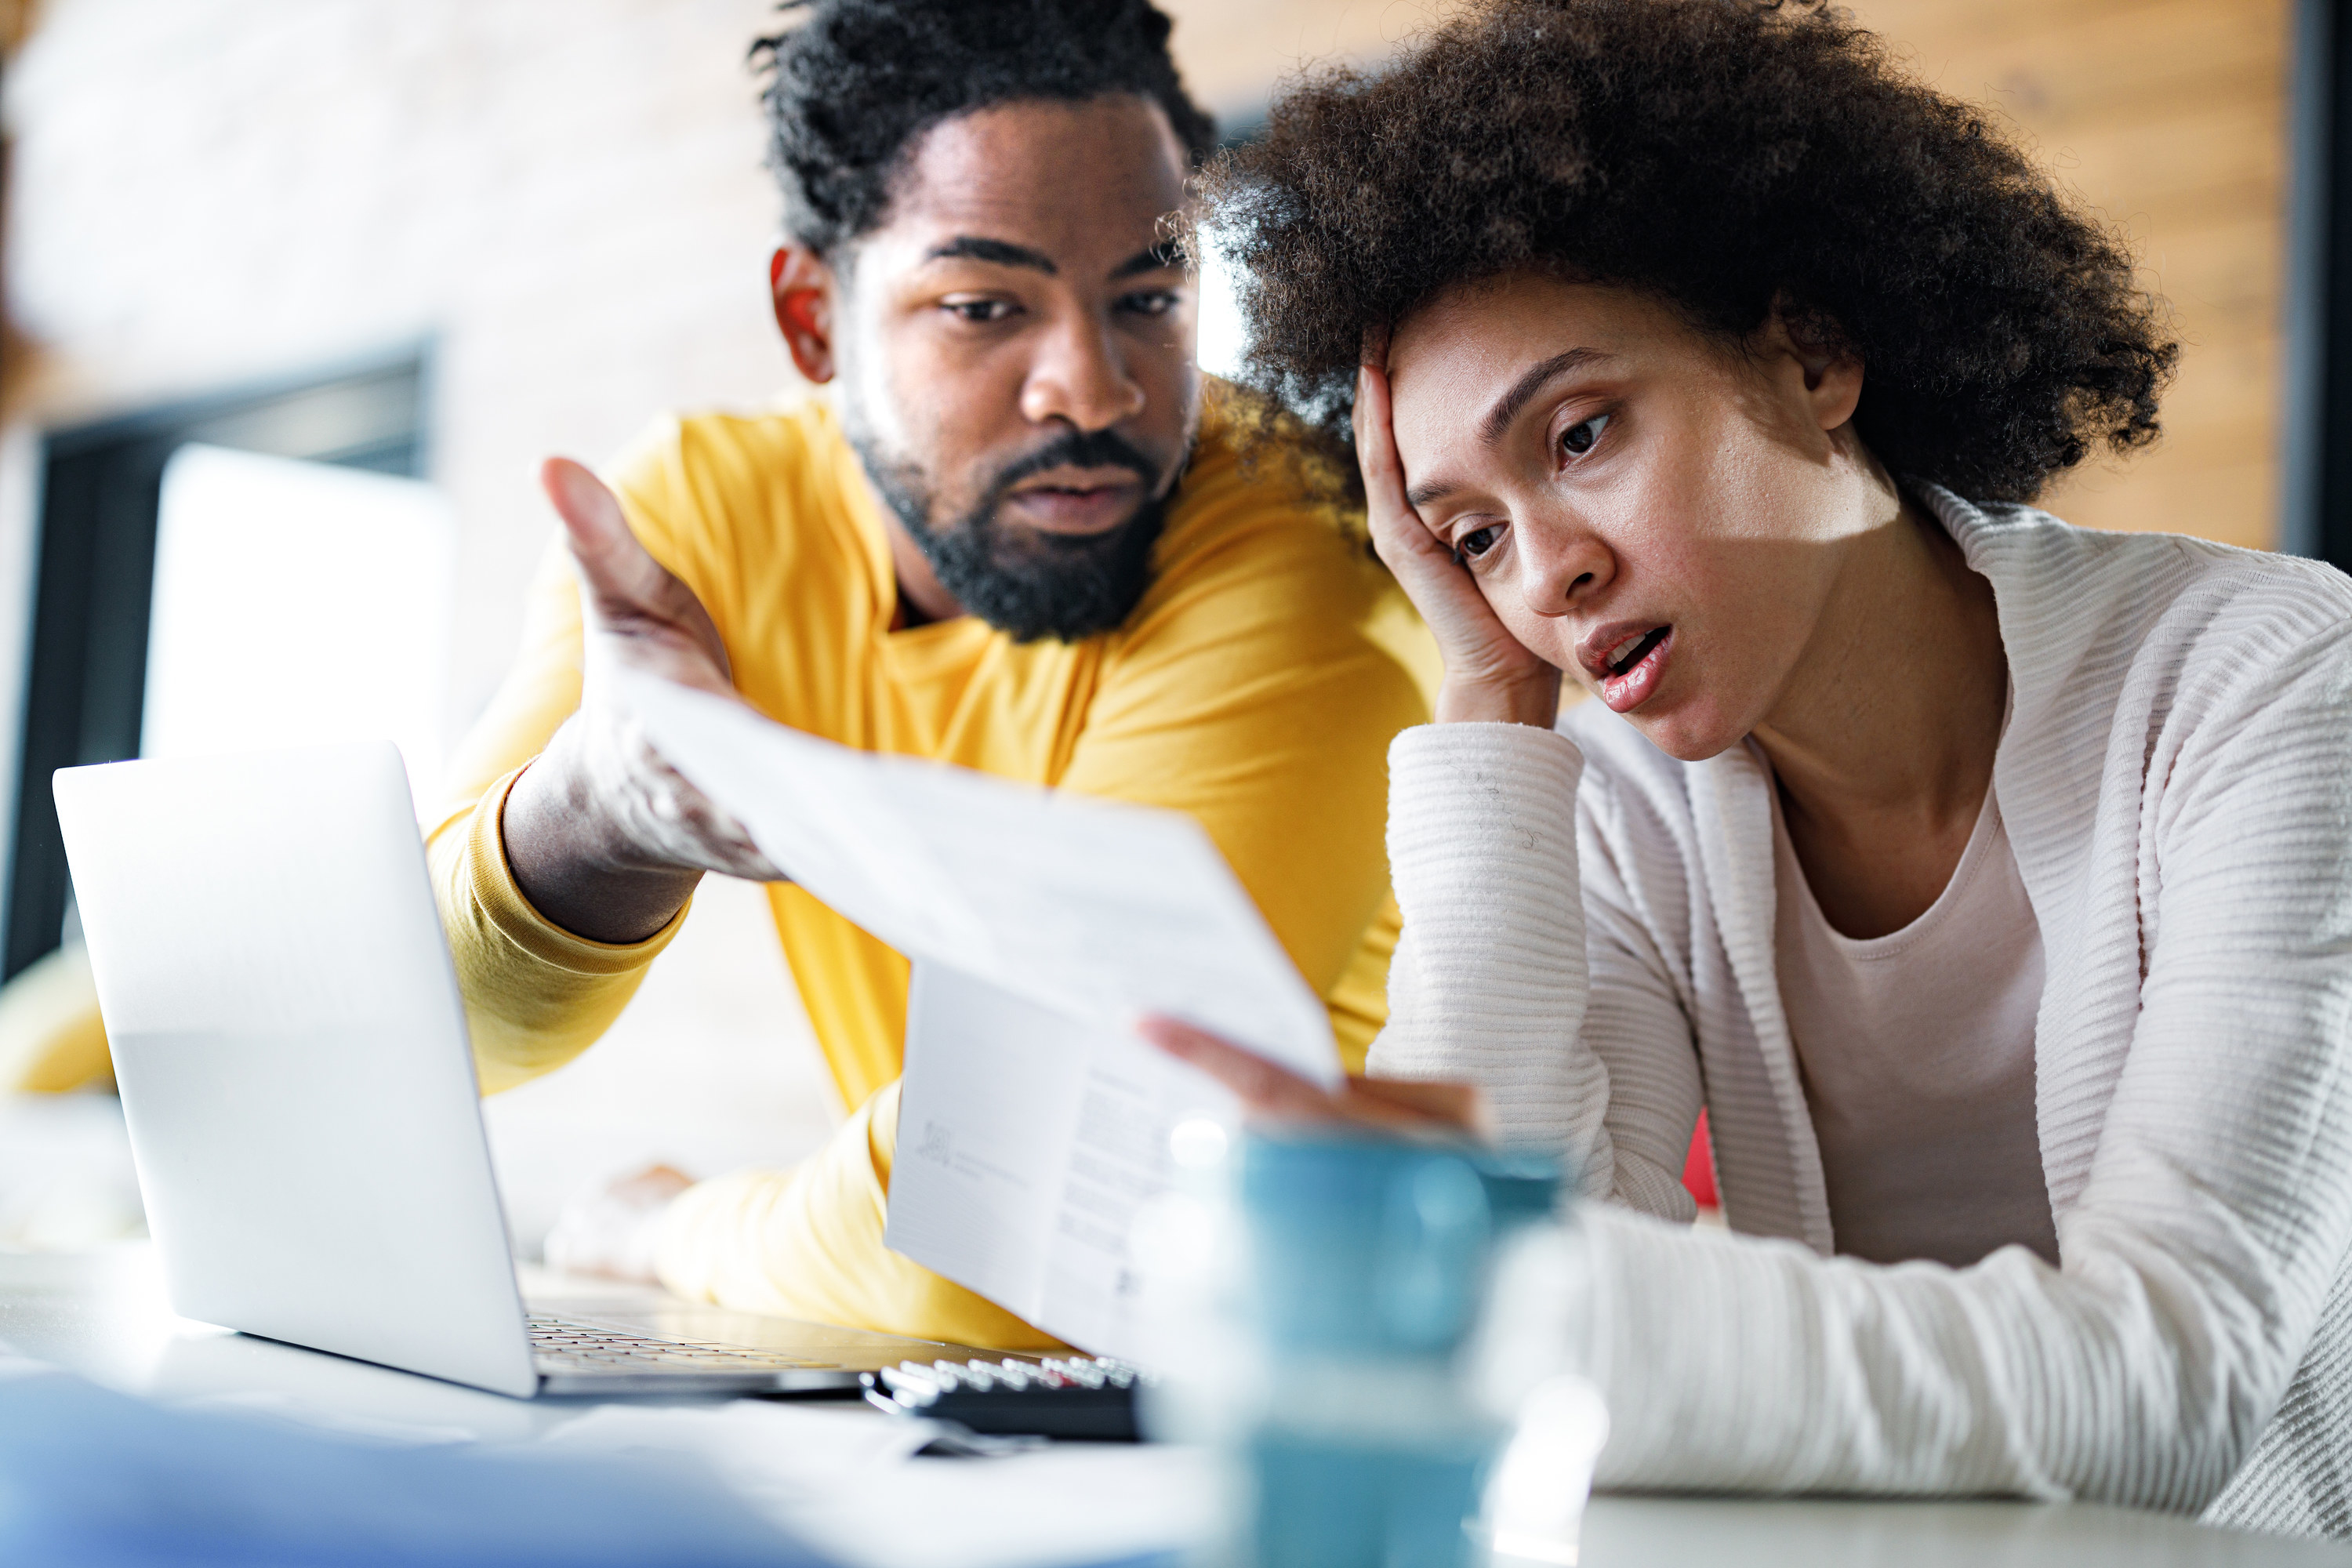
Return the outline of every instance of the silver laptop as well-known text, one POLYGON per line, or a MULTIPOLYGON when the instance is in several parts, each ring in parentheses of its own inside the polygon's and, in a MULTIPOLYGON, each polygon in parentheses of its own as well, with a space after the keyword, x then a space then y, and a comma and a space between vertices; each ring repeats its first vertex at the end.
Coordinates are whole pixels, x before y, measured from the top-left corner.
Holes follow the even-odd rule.
POLYGON ((54 790, 147 1213, 175 1311, 247 1332, 513 1395, 856 1391, 861 1372, 991 1352, 671 1301, 645 1310, 521 1300, 484 1131, 462 1004, 436 909, 400 754, 387 743, 115 763, 58 771, 54 790))

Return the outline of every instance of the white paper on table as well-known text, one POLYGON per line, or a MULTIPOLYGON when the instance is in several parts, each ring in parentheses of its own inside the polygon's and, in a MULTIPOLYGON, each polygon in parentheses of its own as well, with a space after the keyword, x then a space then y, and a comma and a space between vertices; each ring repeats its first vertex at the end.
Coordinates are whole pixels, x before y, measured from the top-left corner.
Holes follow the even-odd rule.
POLYGON ((1327 1014, 1204 831, 1182 814, 1027 786, 946 764, 854 750, 768 721, 740 705, 632 671, 614 671, 621 694, 664 759, 744 826, 765 856, 824 904, 907 955, 977 978, 1064 1016, 1122 1034, 1146 1011, 1181 1017, 1318 1082, 1336 1086, 1342 1074, 1327 1014))

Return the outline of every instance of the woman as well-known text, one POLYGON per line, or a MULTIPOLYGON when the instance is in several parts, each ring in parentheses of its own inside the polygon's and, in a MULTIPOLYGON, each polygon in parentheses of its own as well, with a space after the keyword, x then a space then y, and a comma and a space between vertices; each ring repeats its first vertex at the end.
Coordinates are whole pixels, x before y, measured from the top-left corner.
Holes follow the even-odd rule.
MULTIPOLYGON (((1702 0, 1486 0, 1378 77, 1310 81, 1210 178, 1208 220, 1246 274, 1255 380, 1357 450, 1375 543, 1441 637, 1447 666, 1436 718, 1391 750, 1391 853, 1406 922, 1375 1074, 1482 1086, 1504 1139, 1553 1147, 1581 1177, 1600 1307, 1594 1365, 1613 1415, 1603 1485, 2097 1498, 2288 1531, 2352 1531, 2352 1172, 2346 1034, 2352 986, 2352 584, 2323 566, 2174 537, 2085 533, 2021 505, 2091 452, 2146 444, 2175 352, 2124 250, 1973 113, 1899 76, 1875 41, 1831 13, 1702 0), (1704 1104, 1733 1236, 1696 1230, 1677 1175, 1704 1104), (1554 723, 1562 671, 1595 697, 1554 723)), ((1334 1100, 1174 1025, 1155 1035, 1276 1111, 1410 1119, 1393 1099, 1334 1100)))

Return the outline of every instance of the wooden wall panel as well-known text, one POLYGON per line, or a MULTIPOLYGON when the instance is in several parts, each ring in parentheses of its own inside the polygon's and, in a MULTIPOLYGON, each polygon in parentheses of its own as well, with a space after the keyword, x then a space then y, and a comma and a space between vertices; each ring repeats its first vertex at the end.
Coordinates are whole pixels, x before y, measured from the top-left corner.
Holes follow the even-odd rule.
POLYGON ((1387 57, 1398 42, 1454 7, 1445 0, 1158 0, 1176 22, 1171 45, 1194 97, 1231 125, 1258 118, 1280 79, 1312 62, 1336 60, 1374 64, 1387 57))
POLYGON ((2044 504, 2084 526, 2181 531, 2241 544, 2269 545, 2276 539, 2280 320, 2286 200, 2290 0, 1853 0, 1857 19, 1885 35, 1904 64, 1945 91, 1992 109, 2056 176, 2134 241, 2150 287, 2168 299, 2184 348, 2179 374, 2165 403, 2165 437, 2126 464, 2095 464, 2060 482, 2044 504))

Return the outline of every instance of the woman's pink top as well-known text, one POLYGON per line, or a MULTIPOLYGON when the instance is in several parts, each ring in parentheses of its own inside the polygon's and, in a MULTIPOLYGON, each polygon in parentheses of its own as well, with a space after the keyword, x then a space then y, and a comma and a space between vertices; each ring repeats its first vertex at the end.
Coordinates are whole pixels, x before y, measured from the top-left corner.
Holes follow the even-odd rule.
POLYGON ((1822 1159, 1836 1252, 1885 1263, 1923 1258, 1965 1267, 2005 1244, 2022 1244, 2055 1264, 2057 1247, 2035 1118, 2035 1026, 2045 975, 2041 935, 1991 788, 1952 879, 1930 909, 1897 932, 1862 941, 1840 934, 1824 918, 1800 867, 1775 798, 1776 950, 1780 988, 1822 1159))

